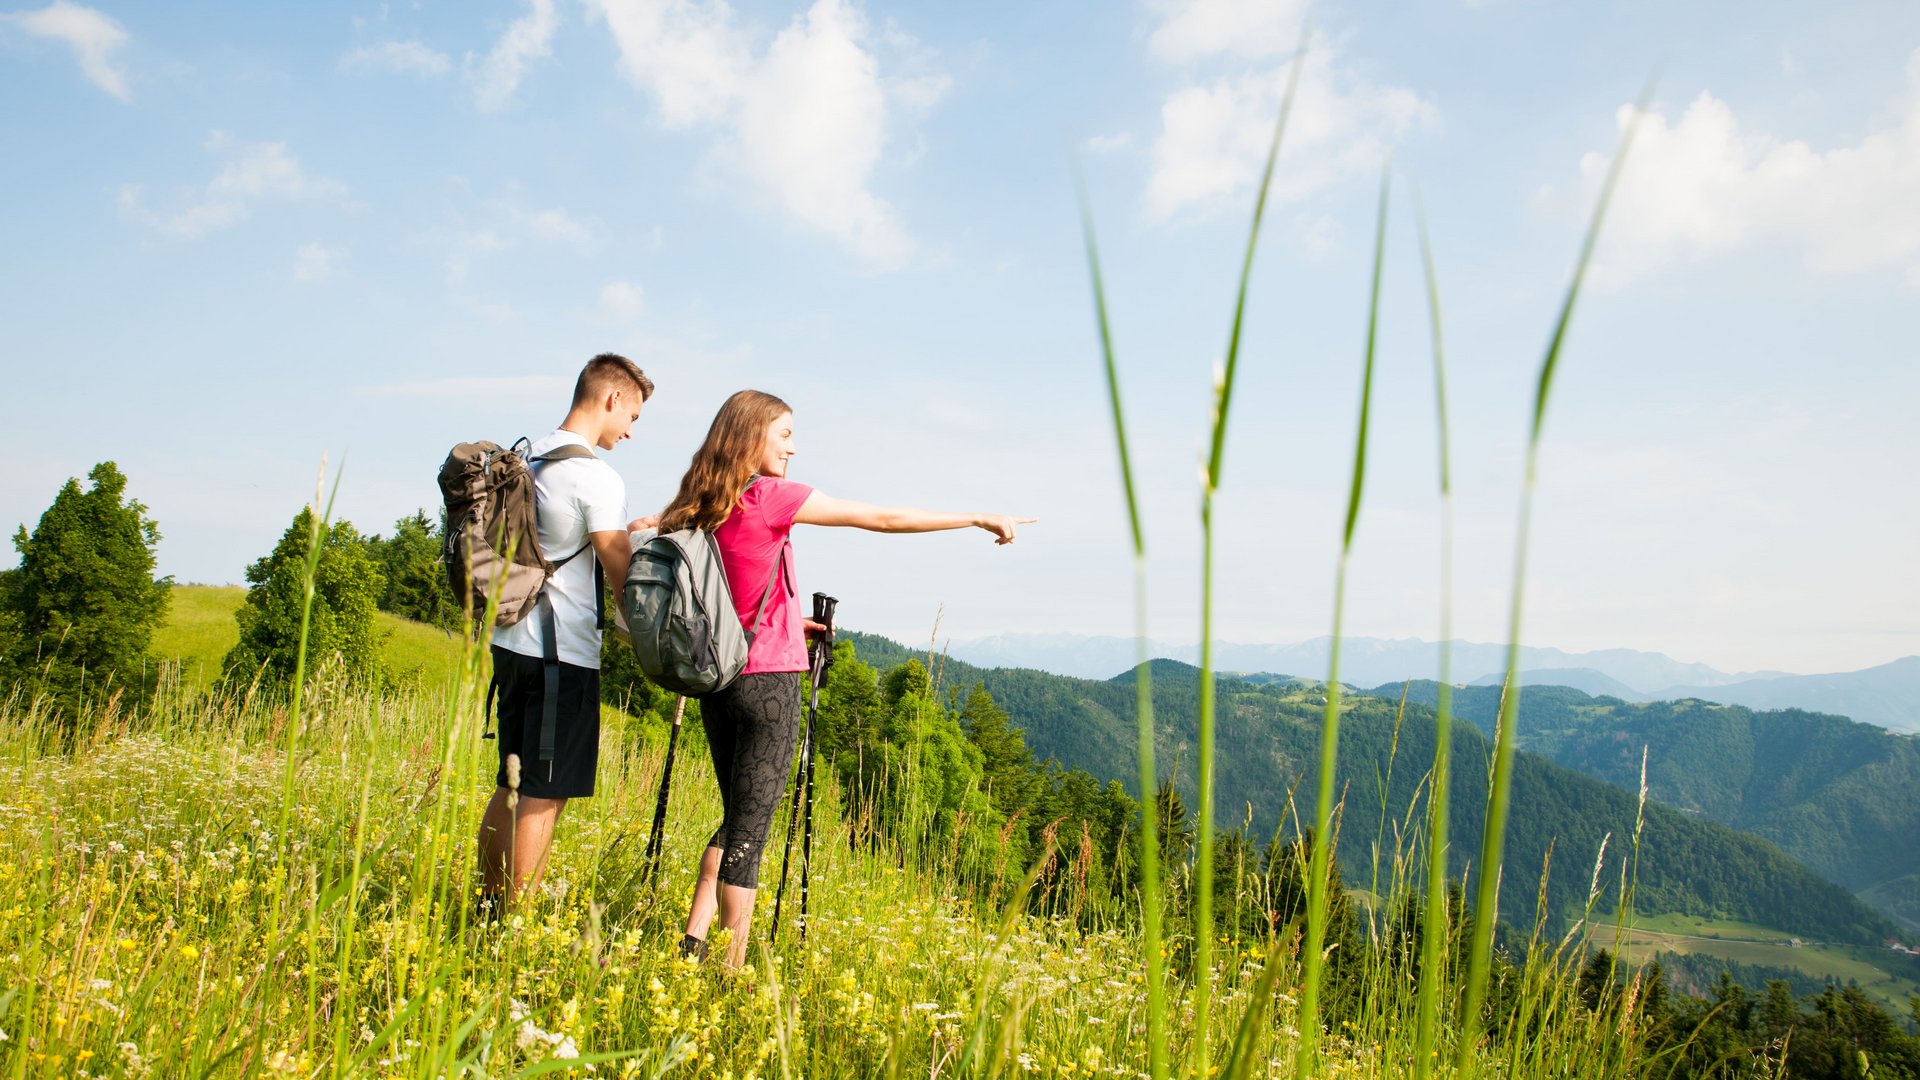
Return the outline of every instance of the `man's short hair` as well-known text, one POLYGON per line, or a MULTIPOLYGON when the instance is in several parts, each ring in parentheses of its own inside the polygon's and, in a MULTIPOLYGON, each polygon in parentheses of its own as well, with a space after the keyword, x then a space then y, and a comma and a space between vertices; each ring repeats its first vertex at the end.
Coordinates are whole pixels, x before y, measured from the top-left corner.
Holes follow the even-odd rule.
POLYGON ((654 392, 654 384, 634 362, 623 356, 611 353, 604 353, 591 358, 583 368, 576 382, 573 398, 573 407, 579 407, 593 404, 610 389, 630 387, 637 390, 643 403, 654 392))

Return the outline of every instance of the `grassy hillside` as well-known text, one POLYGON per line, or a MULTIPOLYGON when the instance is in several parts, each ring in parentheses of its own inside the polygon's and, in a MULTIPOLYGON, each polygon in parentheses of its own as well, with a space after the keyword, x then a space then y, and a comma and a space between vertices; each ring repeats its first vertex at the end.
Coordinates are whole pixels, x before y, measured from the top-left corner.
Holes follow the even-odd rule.
MULTIPOLYGON (((31 715, 0 706, 0 952, 12 957, 0 1006, 0 1075, 527 1076, 561 1067, 613 1076, 1136 1076, 1146 1067, 1141 943, 1132 929, 978 911, 959 899, 940 865, 914 866, 863 821, 845 822, 830 771, 820 798, 807 938, 800 942, 790 912, 779 939, 754 948, 755 968, 731 974, 678 957, 679 924, 695 861, 721 808, 705 763, 682 756, 658 880, 642 858, 663 756, 615 717, 604 730, 597 797, 572 803, 560 824, 547 889, 504 922, 476 922, 472 906, 472 830, 493 784, 474 694, 434 687, 388 695, 328 697, 326 724, 288 724, 281 708, 200 699, 103 730, 70 754, 52 749, 31 715)), ((1577 1015, 1568 969, 1546 968, 1524 982, 1544 1018, 1471 1053, 1477 1067, 1522 1077, 1635 1075, 1641 1045, 1612 1018, 1577 1015)), ((1365 1006, 1323 1042, 1317 1073, 1363 1078, 1407 1075, 1412 1026, 1406 979, 1382 967, 1365 1006)), ((1283 987, 1299 985, 1291 952, 1236 940, 1207 974, 1216 1005, 1209 1033, 1216 1049, 1230 1045, 1267 956, 1283 987)), ((1279 994, 1252 1018, 1265 1041, 1250 1076, 1290 1076, 1297 1018, 1293 993, 1279 994)), ((1168 987, 1175 1017, 1192 1008, 1191 970, 1168 987)), ((761 888, 757 934, 766 934, 775 888, 761 888)), ((1195 1038, 1190 1020, 1171 1030, 1176 1055, 1195 1038)), ((777 883, 781 861, 770 852, 761 882, 777 883)))
MULTIPOLYGON (((1900 882, 1920 865, 1920 739, 1844 718, 1791 709, 1764 712, 1694 700, 1636 704, 1557 686, 1525 687, 1516 737, 1522 747, 1610 784, 1636 786, 1644 747, 1650 796, 1663 803, 1767 838, 1819 873, 1856 891, 1911 929, 1920 931, 1920 901, 1914 882, 1900 882)), ((1491 730, 1499 699, 1498 687, 1464 687, 1454 693, 1456 712, 1484 730, 1491 730)), ((1428 682, 1412 684, 1409 697, 1430 702, 1438 688, 1428 682)), ((1385 686, 1373 693, 1399 692, 1399 686, 1385 686)))
MULTIPOLYGON (((156 656, 179 663, 180 678, 190 687, 204 689, 218 677, 221 660, 239 639, 234 615, 245 599, 246 589, 241 586, 175 585, 166 619, 156 632, 151 648, 156 656)), ((385 638, 383 647, 388 669, 397 678, 431 685, 447 683, 459 661, 459 640, 441 630, 381 612, 375 616, 385 638)))
MULTIPOLYGON (((1127 920, 1090 924, 975 908, 939 851, 916 858, 862 817, 846 821, 832 770, 823 775, 806 941, 789 917, 778 940, 755 946, 756 967, 733 975, 677 957, 678 926, 695 859, 721 809, 699 754, 682 753, 658 879, 642 857, 662 760, 658 741, 621 715, 605 713, 598 796, 572 805, 561 823, 547 890, 503 923, 476 922, 472 908, 472 828, 491 786, 490 744, 480 742, 473 664, 462 690, 434 682, 375 695, 322 687, 323 723, 289 723, 284 707, 174 692, 140 718, 120 716, 70 752, 37 728, 35 714, 0 708, 0 873, 0 946, 17 973, 0 998, 0 1075, 529 1075, 559 1067, 623 1076, 1136 1076, 1146 1067, 1142 942, 1127 920)), ((1611 1011, 1581 1005, 1577 953, 1546 955, 1501 979, 1495 1025, 1468 1052, 1473 1075, 1628 1077, 1668 1060, 1649 1049, 1665 1029, 1611 1011)), ((1169 986, 1175 1059, 1192 1046, 1195 983, 1204 976, 1215 1004, 1207 1033, 1219 1054, 1243 1031, 1265 1040, 1245 1076, 1293 1076, 1301 972, 1291 936, 1243 938, 1232 932, 1206 972, 1176 963, 1169 986), (1281 989, 1242 1024, 1264 963, 1281 989)), ((1411 1076, 1412 980, 1391 947, 1357 943, 1352 1002, 1322 1038, 1312 1075, 1411 1076)), ((756 931, 764 935, 781 863, 769 852, 756 931)), ((1450 963, 1441 974, 1440 1001, 1459 1000, 1461 971, 1450 963)), ((1456 1020, 1443 1006, 1439 1053, 1450 1060, 1456 1020)), ((1376 921, 1366 942, 1394 940, 1376 921)), ((176 642, 195 637, 181 619, 176 642)))
MULTIPOLYGON (((1778 926, 1812 939, 1875 945, 1894 929, 1887 919, 1761 839, 1657 805, 1649 805, 1637 871, 1640 910, 1732 918, 1778 926)), ((1506 866, 1499 905, 1503 916, 1525 926, 1533 920, 1541 872, 1553 852, 1547 892, 1549 922, 1556 926, 1582 909, 1603 843, 1607 846, 1604 882, 1616 881, 1631 842, 1637 811, 1636 795, 1525 753, 1517 758, 1506 866)), ((1321 699, 1314 684, 1253 684, 1221 678, 1216 818, 1224 828, 1250 818, 1256 836, 1292 829, 1294 808, 1311 806, 1321 699)), ((1418 832, 1427 764, 1433 759, 1432 717, 1424 705, 1410 704, 1397 725, 1395 703, 1373 696, 1345 700, 1339 778, 1346 808, 1336 851, 1348 882, 1365 887, 1390 870, 1395 838, 1418 832)), ((979 669, 957 661, 933 659, 949 688, 982 683, 1021 728, 1035 753, 1135 787, 1132 675, 1100 683, 1027 670, 979 669)), ((1186 793, 1193 791, 1196 668, 1163 659, 1154 662, 1155 714, 1162 732, 1157 753, 1186 793)), ((1462 724, 1455 731, 1451 835, 1474 838, 1480 834, 1491 746, 1479 731, 1462 724)), ((886 668, 912 656, 900 645, 869 635, 851 635, 861 658, 886 668)), ((1451 872, 1460 873, 1477 852, 1462 844, 1451 851, 1451 872)))

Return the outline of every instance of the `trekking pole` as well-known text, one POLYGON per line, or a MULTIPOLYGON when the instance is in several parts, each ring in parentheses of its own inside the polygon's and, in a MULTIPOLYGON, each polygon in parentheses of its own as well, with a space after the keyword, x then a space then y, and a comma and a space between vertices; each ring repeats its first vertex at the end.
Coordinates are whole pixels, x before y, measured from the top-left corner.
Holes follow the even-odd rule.
POLYGON ((803 944, 806 938, 810 873, 811 840, 813 828, 815 733, 820 690, 833 663, 833 617, 837 599, 821 593, 814 593, 814 620, 827 628, 818 641, 816 649, 817 660, 812 684, 807 725, 808 752, 805 758, 805 797, 800 894, 799 939, 803 944))
POLYGON ((812 620, 825 627, 809 644, 809 710, 803 734, 801 757, 789 818, 789 827, 783 855, 781 880, 777 893, 770 937, 777 939, 780 914, 790 866, 795 830, 799 826, 802 836, 802 860, 800 894, 799 937, 804 943, 810 881, 810 861, 813 807, 813 765, 816 747, 816 724, 820 689, 833 662, 834 614, 838 599, 815 592, 812 620), (804 826, 798 825, 804 815, 804 826))
MULTIPOLYGON (((783 849, 781 877, 776 893, 776 900, 769 933, 770 941, 777 941, 785 890, 788 882, 793 844, 798 826, 803 793, 805 770, 804 762, 810 757, 812 732, 810 724, 803 729, 800 750, 800 761, 793 781, 793 794, 789 809, 789 824, 783 849)), ((809 679, 811 683, 816 660, 813 643, 809 641, 809 679)))
POLYGON ((656 807, 649 840, 645 854, 648 864, 649 886, 656 884, 664 837, 664 829, 668 808, 670 785, 678 738, 686 705, 686 697, 682 695, 677 697, 656 807))

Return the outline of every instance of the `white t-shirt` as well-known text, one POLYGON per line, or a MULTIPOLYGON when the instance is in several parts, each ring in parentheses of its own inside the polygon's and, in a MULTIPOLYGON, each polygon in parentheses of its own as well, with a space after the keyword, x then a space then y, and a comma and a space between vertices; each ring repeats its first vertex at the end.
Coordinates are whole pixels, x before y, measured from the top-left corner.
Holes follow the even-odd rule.
MULTIPOLYGON (((556 618, 558 656, 561 661, 580 667, 599 669, 602 634, 596 627, 595 566, 598 554, 588 545, 590 532, 624 531, 627 518, 624 481, 606 462, 593 457, 533 463, 538 533, 543 555, 552 562, 580 552, 562 566, 545 587, 556 618)), ((521 622, 494 630, 492 642, 520 655, 543 656, 543 613, 537 604, 521 622)), ((562 428, 530 444, 530 459, 570 443, 593 449, 583 437, 562 428)))

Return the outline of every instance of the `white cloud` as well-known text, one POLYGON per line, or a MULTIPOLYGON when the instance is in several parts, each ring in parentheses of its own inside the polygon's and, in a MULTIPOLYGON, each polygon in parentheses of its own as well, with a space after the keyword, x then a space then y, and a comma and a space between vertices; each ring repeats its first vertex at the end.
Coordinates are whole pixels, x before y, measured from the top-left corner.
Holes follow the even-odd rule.
MULTIPOLYGON (((1764 246, 1796 248, 1814 273, 1842 273, 1887 268, 1901 270, 1908 282, 1920 282, 1920 134, 1920 50, 1906 63, 1906 85, 1886 124, 1853 144, 1817 151, 1805 141, 1784 138, 1743 125, 1728 104, 1703 91, 1675 121, 1657 112, 1643 116, 1608 218, 1595 272, 1603 282, 1614 284, 1670 264, 1703 260, 1764 246)), ((1583 203, 1590 204, 1608 167, 1609 153, 1592 152, 1581 160, 1583 203)), ((1631 122, 1635 109, 1626 105, 1616 115, 1621 129, 1631 122)))
POLYGON ((122 212, 168 236, 192 240, 246 220, 257 204, 275 201, 346 201, 346 186, 328 177, 309 175, 283 142, 240 143, 224 132, 212 131, 205 147, 225 158, 218 172, 206 185, 185 191, 186 206, 171 213, 159 213, 148 210, 140 185, 123 185, 117 202, 122 212))
MULTIPOLYGON (((1178 89, 1161 106, 1161 130, 1154 143, 1146 199, 1149 215, 1164 218, 1185 210, 1238 207, 1250 199, 1264 163, 1290 74, 1286 63, 1247 73, 1221 76, 1178 89)), ((1272 198, 1299 198, 1354 175, 1376 169, 1394 144, 1412 130, 1437 118, 1435 108, 1408 88, 1377 85, 1343 67, 1330 44, 1309 48, 1286 133, 1282 164, 1276 169, 1272 198)))
POLYGON ((644 311, 644 294, 641 286, 635 283, 624 281, 613 281, 605 285, 600 292, 599 301, 603 310, 617 316, 634 316, 644 311))
POLYGON ((554 208, 531 212, 514 211, 515 218, 533 238, 545 241, 562 243, 584 250, 592 248, 597 240, 591 229, 562 210, 554 208))
POLYGON ((1149 47, 1155 56, 1171 62, 1183 62, 1223 55, 1266 59, 1295 50, 1308 3, 1304 0, 1152 0, 1150 7, 1164 18, 1149 38, 1149 47))
POLYGON ((630 81, 653 96, 662 122, 671 128, 687 128, 698 124, 723 122, 731 112, 752 60, 745 35, 733 25, 732 9, 722 0, 588 0, 590 9, 604 19, 621 53, 621 68, 630 81))
POLYGON ((1086 149, 1091 153, 1101 155, 1115 153, 1130 148, 1133 140, 1130 132, 1121 132, 1113 134, 1089 137, 1085 142, 1086 149))
MULTIPOLYGON (((1149 216, 1163 219, 1182 212, 1241 208, 1250 199, 1266 157, 1300 37, 1306 5, 1305 0, 1149 0, 1160 21, 1148 39, 1150 53, 1181 71, 1184 84, 1163 99, 1145 200, 1149 216)), ((1437 119, 1435 107, 1408 88, 1376 83, 1342 60, 1338 42, 1322 36, 1308 47, 1272 193, 1275 199, 1299 198, 1358 173, 1374 170, 1395 143, 1412 130, 1437 119)))
POLYGON ((444 249, 448 288, 458 290, 465 287, 471 269, 481 258, 527 246, 558 245, 586 255, 598 247, 601 237, 597 223, 584 222, 558 207, 529 211, 516 204, 517 189, 511 189, 506 197, 486 200, 480 205, 484 215, 475 221, 460 213, 453 216, 448 226, 416 235, 415 242, 444 249))
POLYGON ((747 87, 736 120, 736 147, 750 173, 771 182, 772 194, 802 221, 837 236, 864 259, 883 266, 900 265, 913 247, 890 206, 868 190, 868 180, 879 161, 886 136, 887 99, 874 55, 862 47, 866 27, 860 14, 839 0, 818 0, 803 19, 797 20, 778 35, 747 87))
POLYGON ((776 35, 760 56, 724 0, 589 0, 591 8, 605 21, 620 50, 623 74, 654 100, 661 122, 671 128, 709 133, 711 161, 744 178, 755 193, 811 229, 830 235, 869 263, 886 269, 903 265, 916 247, 891 205, 872 191, 872 178, 884 156, 892 123, 900 114, 928 109, 949 91, 950 79, 928 68, 930 55, 894 26, 876 33, 859 10, 846 0, 819 0, 776 35), (880 57, 883 51, 910 70, 883 74, 880 57))
POLYGON ((0 15, 0 21, 8 22, 31 34, 60 41, 72 49, 86 77, 102 90, 123 101, 130 99, 124 75, 115 62, 115 56, 129 39, 129 35, 116 20, 94 9, 62 0, 56 1, 43 9, 0 15))
POLYGON ((444 76, 451 70, 451 61, 448 56, 418 41, 384 41, 356 48, 341 57, 338 67, 343 71, 356 72, 385 72, 416 75, 430 78, 444 76))
POLYGON ((295 279, 304 282, 316 282, 331 276, 336 262, 347 258, 347 251, 328 248, 316 242, 310 242, 300 246, 296 252, 293 272, 295 279))
POLYGON ((550 55, 552 41, 559 21, 554 0, 528 0, 529 12, 509 25, 486 58, 477 60, 471 53, 467 58, 469 79, 474 92, 476 106, 483 111, 497 110, 508 103, 533 63, 550 55))

